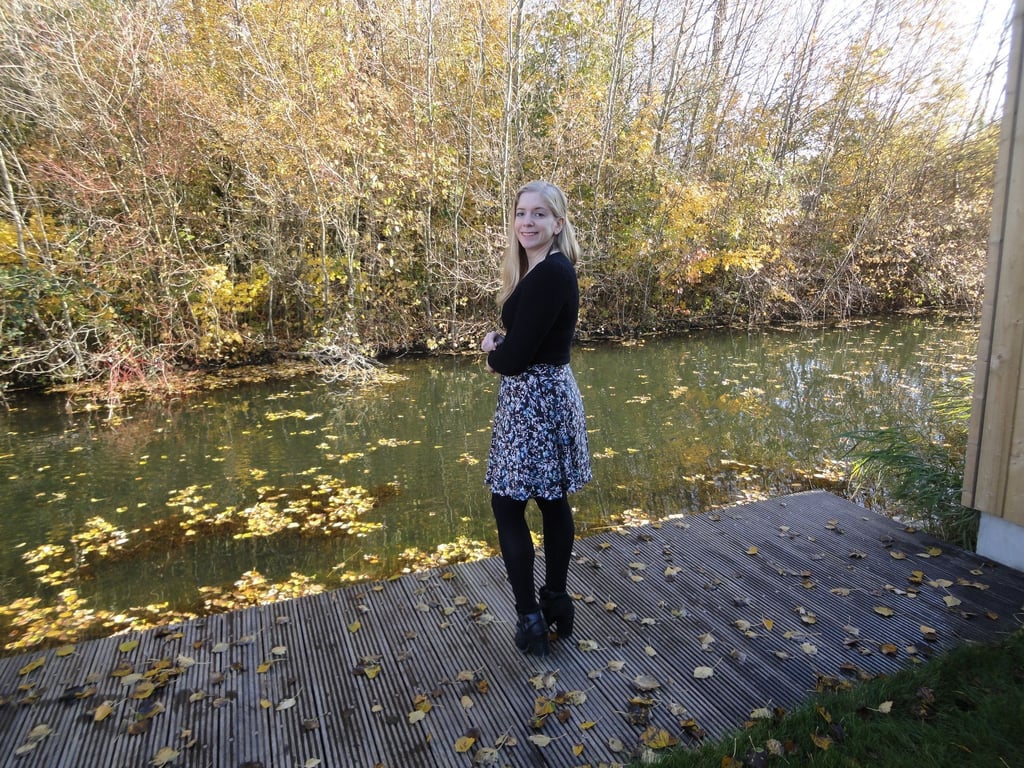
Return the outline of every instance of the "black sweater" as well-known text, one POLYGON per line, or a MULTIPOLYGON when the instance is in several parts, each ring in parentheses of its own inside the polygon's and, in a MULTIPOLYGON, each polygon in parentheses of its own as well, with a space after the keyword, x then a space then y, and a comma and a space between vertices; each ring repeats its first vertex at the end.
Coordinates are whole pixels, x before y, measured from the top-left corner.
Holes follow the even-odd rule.
POLYGON ((560 251, 549 254, 523 277, 502 308, 501 319, 506 331, 504 342, 488 355, 488 363, 493 370, 503 375, 518 375, 534 364, 564 365, 570 362, 570 349, 577 323, 579 306, 579 293, 576 272, 569 260, 560 251))

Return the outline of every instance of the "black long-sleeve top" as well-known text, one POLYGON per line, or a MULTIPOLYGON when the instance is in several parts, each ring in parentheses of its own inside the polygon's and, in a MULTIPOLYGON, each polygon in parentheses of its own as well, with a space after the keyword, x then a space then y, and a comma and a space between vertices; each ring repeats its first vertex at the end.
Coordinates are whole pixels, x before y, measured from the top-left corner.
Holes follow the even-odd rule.
POLYGON ((579 293, 577 277, 574 267, 561 252, 549 254, 526 274, 502 307, 501 319, 506 331, 504 341, 487 356, 488 363, 493 370, 502 375, 518 375, 534 364, 563 365, 569 363, 571 343, 575 334, 579 308, 579 293))

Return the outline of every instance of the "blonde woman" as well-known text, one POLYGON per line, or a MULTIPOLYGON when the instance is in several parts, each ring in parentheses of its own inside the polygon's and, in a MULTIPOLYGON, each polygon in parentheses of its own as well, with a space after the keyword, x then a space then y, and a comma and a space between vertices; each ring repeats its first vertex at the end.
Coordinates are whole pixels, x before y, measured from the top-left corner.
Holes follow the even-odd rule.
POLYGON ((568 363, 578 318, 579 290, 574 265, 580 250, 568 218, 565 194, 556 186, 546 181, 534 181, 520 189, 514 201, 508 248, 502 268, 502 286, 497 298, 505 333, 489 332, 480 346, 487 355, 487 369, 501 376, 485 482, 490 486, 499 541, 518 615, 514 641, 520 651, 545 656, 550 652, 549 630, 564 638, 573 632, 574 606, 567 592, 567 576, 576 528, 567 495, 578 490, 592 478, 582 398, 568 363), (534 568, 535 553, 525 515, 526 504, 532 497, 542 513, 546 579, 538 594, 535 588, 534 568))

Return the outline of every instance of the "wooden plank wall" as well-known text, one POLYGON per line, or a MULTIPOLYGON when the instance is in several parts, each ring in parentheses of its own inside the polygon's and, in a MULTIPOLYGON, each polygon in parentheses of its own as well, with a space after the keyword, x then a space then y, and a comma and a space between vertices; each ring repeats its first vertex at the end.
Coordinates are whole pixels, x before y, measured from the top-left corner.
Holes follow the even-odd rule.
POLYGON ((1021 101, 1021 77, 1024 66, 1024 5, 1018 0, 1014 15, 1005 110, 1000 136, 987 275, 964 481, 963 504, 1024 527, 1024 301, 1024 119, 1024 105, 1021 101))
POLYGON ((656 745, 660 733, 684 746, 738 729, 756 708, 792 707, 822 683, 892 672, 962 642, 991 640, 1020 627, 1024 614, 1024 574, 949 547, 826 492, 811 492, 589 537, 576 543, 570 585, 577 598, 577 633, 544 659, 521 655, 512 644, 514 613, 500 558, 462 564, 143 632, 79 643, 67 656, 55 649, 0 659, 0 768, 140 768, 157 765, 232 768, 416 768, 497 766, 618 766, 656 745), (551 708, 540 729, 530 725, 538 706, 551 708), (714 672, 703 680, 693 675, 701 666, 714 672))

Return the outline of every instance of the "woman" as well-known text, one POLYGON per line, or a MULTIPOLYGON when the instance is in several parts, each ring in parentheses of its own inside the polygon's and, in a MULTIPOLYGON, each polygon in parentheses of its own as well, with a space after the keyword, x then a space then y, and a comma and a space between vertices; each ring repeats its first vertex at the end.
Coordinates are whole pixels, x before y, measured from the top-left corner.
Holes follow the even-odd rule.
POLYGON ((485 480, 490 487, 499 540, 518 615, 515 636, 516 647, 527 653, 545 655, 550 652, 549 628, 563 638, 573 633, 574 607, 565 587, 575 533, 573 515, 566 497, 592 479, 582 399, 568 363, 578 317, 579 293, 574 264, 580 253, 562 191, 550 182, 536 181, 524 186, 516 195, 498 298, 505 335, 490 331, 481 342, 489 370, 501 375, 491 446, 485 480), (534 549, 524 510, 532 497, 542 513, 546 579, 537 596, 534 580, 534 549))

